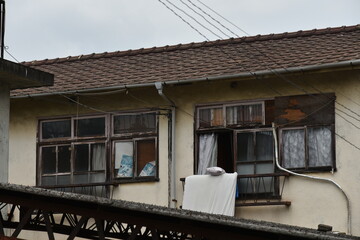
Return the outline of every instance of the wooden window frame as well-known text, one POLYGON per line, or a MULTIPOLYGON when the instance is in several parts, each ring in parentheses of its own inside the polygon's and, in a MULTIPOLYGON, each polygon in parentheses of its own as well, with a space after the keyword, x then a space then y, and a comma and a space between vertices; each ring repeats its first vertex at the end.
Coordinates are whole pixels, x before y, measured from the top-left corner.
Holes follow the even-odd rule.
POLYGON ((304 167, 296 168, 287 168, 289 169, 298 172, 323 172, 336 171, 336 167, 335 144, 335 128, 334 124, 328 124, 324 125, 309 125, 293 127, 284 127, 280 129, 279 130, 279 134, 280 158, 280 162, 282 166, 284 165, 283 161, 284 161, 283 153, 284 149, 283 148, 283 132, 289 130, 304 130, 304 138, 305 158, 304 167), (308 138, 308 129, 311 128, 317 128, 320 127, 329 127, 331 131, 331 149, 332 157, 331 162, 332 166, 326 166, 310 167, 309 165, 309 161, 308 138))
MULTIPOLYGON (((134 111, 130 111, 104 114, 93 114, 52 117, 47 118, 43 117, 38 119, 37 146, 37 166, 36 181, 37 186, 51 187, 55 187, 58 185, 50 186, 42 184, 42 177, 45 176, 70 175, 70 180, 71 184, 65 185, 69 187, 80 185, 78 184, 74 184, 75 166, 74 146, 77 144, 82 144, 105 143, 105 168, 103 172, 105 173, 105 181, 103 184, 107 185, 111 182, 115 184, 119 182, 134 182, 155 181, 159 181, 159 172, 158 167, 159 163, 158 158, 158 130, 159 128, 158 111, 150 110, 138 110, 134 111), (126 140, 135 139, 148 139, 150 138, 155 139, 155 146, 156 176, 145 177, 141 177, 131 180, 127 179, 125 180, 114 178, 114 174, 113 149, 113 141, 117 141, 120 139, 126 140), (155 121, 155 130, 146 132, 136 133, 113 134, 113 126, 114 116, 130 114, 145 114, 147 113, 154 113, 156 116, 155 121), (50 174, 44 174, 42 168, 42 147, 56 147, 67 145, 71 146, 70 155, 71 153, 70 162, 71 166, 70 173, 58 173, 58 172, 50 174), (100 117, 105 117, 104 135, 79 137, 75 136, 76 126, 75 121, 83 119, 102 118, 100 117), (42 125, 46 122, 53 122, 60 121, 63 120, 70 120, 71 136, 67 137, 52 138, 46 139, 42 137, 43 133, 42 125)), ((80 184, 83 186, 91 186, 94 184, 90 183, 80 184)), ((91 169, 86 173, 91 174, 91 169)), ((56 169, 59 167, 56 164, 56 169)))
MULTIPOLYGON (((130 111, 118 113, 111 116, 111 135, 110 139, 111 143, 111 153, 112 151, 111 160, 111 178, 113 182, 124 183, 149 182, 159 181, 159 166, 158 149, 159 151, 158 143, 159 121, 158 117, 159 113, 158 111, 153 111, 130 111), (133 151, 135 155, 137 147, 136 145, 136 141, 147 140, 150 139, 154 139, 155 143, 155 154, 156 170, 155 176, 138 176, 128 177, 116 177, 115 174, 116 169, 115 168, 115 144, 118 142, 133 142, 133 151), (114 133, 115 128, 114 126, 115 116, 126 115, 147 114, 152 113, 156 115, 155 122, 155 129, 151 131, 140 132, 128 132, 117 134, 114 133)), ((136 162, 136 155, 133 161, 136 162)), ((133 172, 137 175, 136 171, 133 172)))
POLYGON ((227 102, 214 104, 204 105, 197 105, 196 108, 196 130, 216 129, 221 128, 219 129, 226 127, 233 127, 238 128, 243 127, 260 126, 265 125, 265 112, 266 114, 265 105, 265 100, 254 100, 256 101, 251 101, 231 102, 227 102), (228 107, 236 107, 254 105, 258 105, 256 104, 261 104, 262 112, 262 117, 261 115, 262 120, 261 123, 238 124, 233 124, 231 125, 227 124, 227 113, 226 111, 228 107), (200 127, 200 111, 203 110, 210 109, 214 109, 216 108, 221 108, 222 110, 222 116, 223 122, 221 125, 206 127, 200 127))

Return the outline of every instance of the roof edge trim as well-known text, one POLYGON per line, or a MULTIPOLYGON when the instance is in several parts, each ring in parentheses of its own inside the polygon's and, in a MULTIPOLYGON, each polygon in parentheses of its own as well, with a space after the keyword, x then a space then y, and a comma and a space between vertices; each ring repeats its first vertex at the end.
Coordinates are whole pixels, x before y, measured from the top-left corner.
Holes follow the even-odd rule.
MULTIPOLYGON (((213 76, 193 79, 176 80, 166 81, 161 82, 166 85, 170 85, 186 83, 190 83, 206 81, 212 81, 228 79, 234 79, 244 77, 249 77, 269 75, 284 74, 303 72, 325 69, 326 68, 333 68, 352 67, 360 65, 360 59, 352 60, 334 63, 329 63, 318 65, 311 65, 299 67, 282 68, 243 73, 228 75, 213 76)), ((70 91, 52 92, 44 93, 28 94, 15 96, 11 96, 10 99, 15 99, 33 97, 40 97, 56 95, 69 94, 75 94, 80 93, 101 91, 122 89, 144 87, 148 87, 155 86, 155 82, 151 83, 131 84, 128 85, 114 86, 99 88, 86 89, 70 91)))

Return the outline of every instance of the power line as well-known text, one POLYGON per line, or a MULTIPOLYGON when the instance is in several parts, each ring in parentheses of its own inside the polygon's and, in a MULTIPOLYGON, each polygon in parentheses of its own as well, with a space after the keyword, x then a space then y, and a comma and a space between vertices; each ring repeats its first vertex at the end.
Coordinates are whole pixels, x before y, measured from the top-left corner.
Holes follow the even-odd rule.
MULTIPOLYGON (((202 2, 203 1, 198 0, 196 0, 211 11, 224 20, 242 32, 247 35, 249 36, 251 35, 244 30, 240 28, 236 25, 227 19, 211 8, 202 2)), ((240 36, 235 33, 234 34, 235 36, 240 37, 240 36)))
MULTIPOLYGON (((311 94, 305 89, 301 87, 292 81, 283 76, 276 71, 272 69, 268 69, 269 71, 273 73, 277 76, 284 80, 296 88, 302 91, 308 95, 311 96, 316 97, 311 94)), ((223 17, 219 14, 203 3, 199 0, 196 0, 206 7, 219 16, 225 20, 230 23, 238 29, 245 33, 245 34, 249 35, 249 34, 240 28, 223 17)), ((284 67, 276 62, 260 50, 256 47, 254 47, 259 53, 267 58, 271 61, 275 62, 275 64, 279 66, 285 70, 287 72, 288 72, 287 68, 284 67)), ((360 129, 359 127, 349 121, 347 121, 357 128, 360 129)), ((257 76, 250 71, 249 72, 258 79, 257 76)), ((221 49, 222 52, 229 56, 231 56, 231 55, 226 53, 221 49)), ((324 93, 320 91, 320 94, 324 95, 327 97, 324 93)), ((239 62, 236 59, 232 58, 235 62, 239 62)), ((189 24, 193 29, 197 29, 194 27, 190 25, 192 24, 189 24)), ((345 114, 349 116, 347 113, 343 112, 345 114)), ((205 37, 207 40, 209 39, 205 37)), ((344 116, 338 115, 342 117, 344 116)), ((338 110, 337 108, 334 109, 338 110)), ((238 36, 237 33, 236 36, 238 36)), ((251 44, 250 47, 252 47, 251 44)), ((353 118, 355 117, 353 117, 351 116, 353 118)))
MULTIPOLYGON (((222 30, 212 23, 201 14, 195 10, 190 6, 187 4, 182 0, 179 1, 182 3, 191 10, 199 16, 201 17, 208 23, 219 31, 227 37, 230 38, 230 36, 224 32, 222 30)), ((221 39, 223 39, 222 37, 221 39)))
POLYGON ((224 25, 219 21, 213 17, 205 11, 202 8, 195 4, 190 0, 187 1, 190 2, 193 6, 197 8, 202 12, 212 19, 212 20, 216 22, 222 27, 227 30, 232 34, 235 36, 240 37, 237 34, 230 29, 224 25))
POLYGON ((20 63, 20 61, 19 61, 6 49, 10 48, 8 46, 4 46, 4 49, 8 55, 9 55, 18 63, 20 63))
MULTIPOLYGON (((221 39, 222 39, 221 36, 220 36, 212 31, 212 30, 208 28, 201 23, 192 16, 190 15, 186 12, 172 3, 168 0, 164 0, 166 1, 171 5, 181 12, 183 13, 194 21, 202 27, 217 37, 221 39)), ((209 41, 210 41, 207 37, 206 39, 209 41)))
POLYGON ((207 37, 198 30, 195 28, 188 22, 182 17, 178 14, 166 4, 160 0, 157 0, 162 4, 169 10, 178 17, 189 26, 199 34, 203 37, 209 41, 210 41, 207 37))

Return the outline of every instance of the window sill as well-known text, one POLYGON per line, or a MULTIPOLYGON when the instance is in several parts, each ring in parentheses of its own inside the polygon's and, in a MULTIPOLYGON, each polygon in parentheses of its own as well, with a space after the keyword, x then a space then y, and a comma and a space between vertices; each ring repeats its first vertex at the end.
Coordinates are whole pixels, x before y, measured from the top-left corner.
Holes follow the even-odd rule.
POLYGON ((262 202, 259 201, 255 202, 236 202, 235 206, 238 207, 245 207, 250 206, 248 207, 255 206, 279 206, 283 205, 288 207, 292 204, 291 203, 290 201, 268 201, 262 202))
POLYGON ((152 182, 158 182, 161 180, 157 177, 140 177, 136 178, 128 178, 118 179, 120 178, 113 179, 114 186, 116 184, 131 183, 135 183, 152 182))
POLYGON ((67 188, 85 187, 108 186, 115 185, 116 185, 119 183, 111 182, 102 182, 98 183, 93 183, 77 184, 59 185, 48 185, 44 186, 38 185, 37 187, 46 189, 50 189, 67 188))
POLYGON ((338 169, 328 166, 330 167, 322 167, 307 169, 295 169, 287 168, 287 169, 296 173, 301 173, 305 174, 310 173, 325 173, 336 172, 337 170, 338 169))

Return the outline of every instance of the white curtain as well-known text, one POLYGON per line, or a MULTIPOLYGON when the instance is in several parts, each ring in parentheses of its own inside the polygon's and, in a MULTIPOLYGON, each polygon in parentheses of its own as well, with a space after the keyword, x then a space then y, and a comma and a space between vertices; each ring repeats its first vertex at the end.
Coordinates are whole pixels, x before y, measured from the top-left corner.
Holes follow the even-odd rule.
POLYGON ((289 130, 283 131, 282 137, 283 143, 283 166, 286 168, 301 168, 305 167, 305 133, 303 129, 296 129, 294 130, 289 130))
POLYGON ((309 160, 309 166, 311 167, 330 166, 332 165, 332 138, 331 129, 328 127, 322 127, 318 128, 309 128, 308 133, 308 138, 309 160))
POLYGON ((210 134, 204 134, 200 135, 199 140, 199 152, 198 171, 198 175, 202 175, 206 173, 206 168, 210 167, 217 166, 217 135, 214 133, 210 134))

